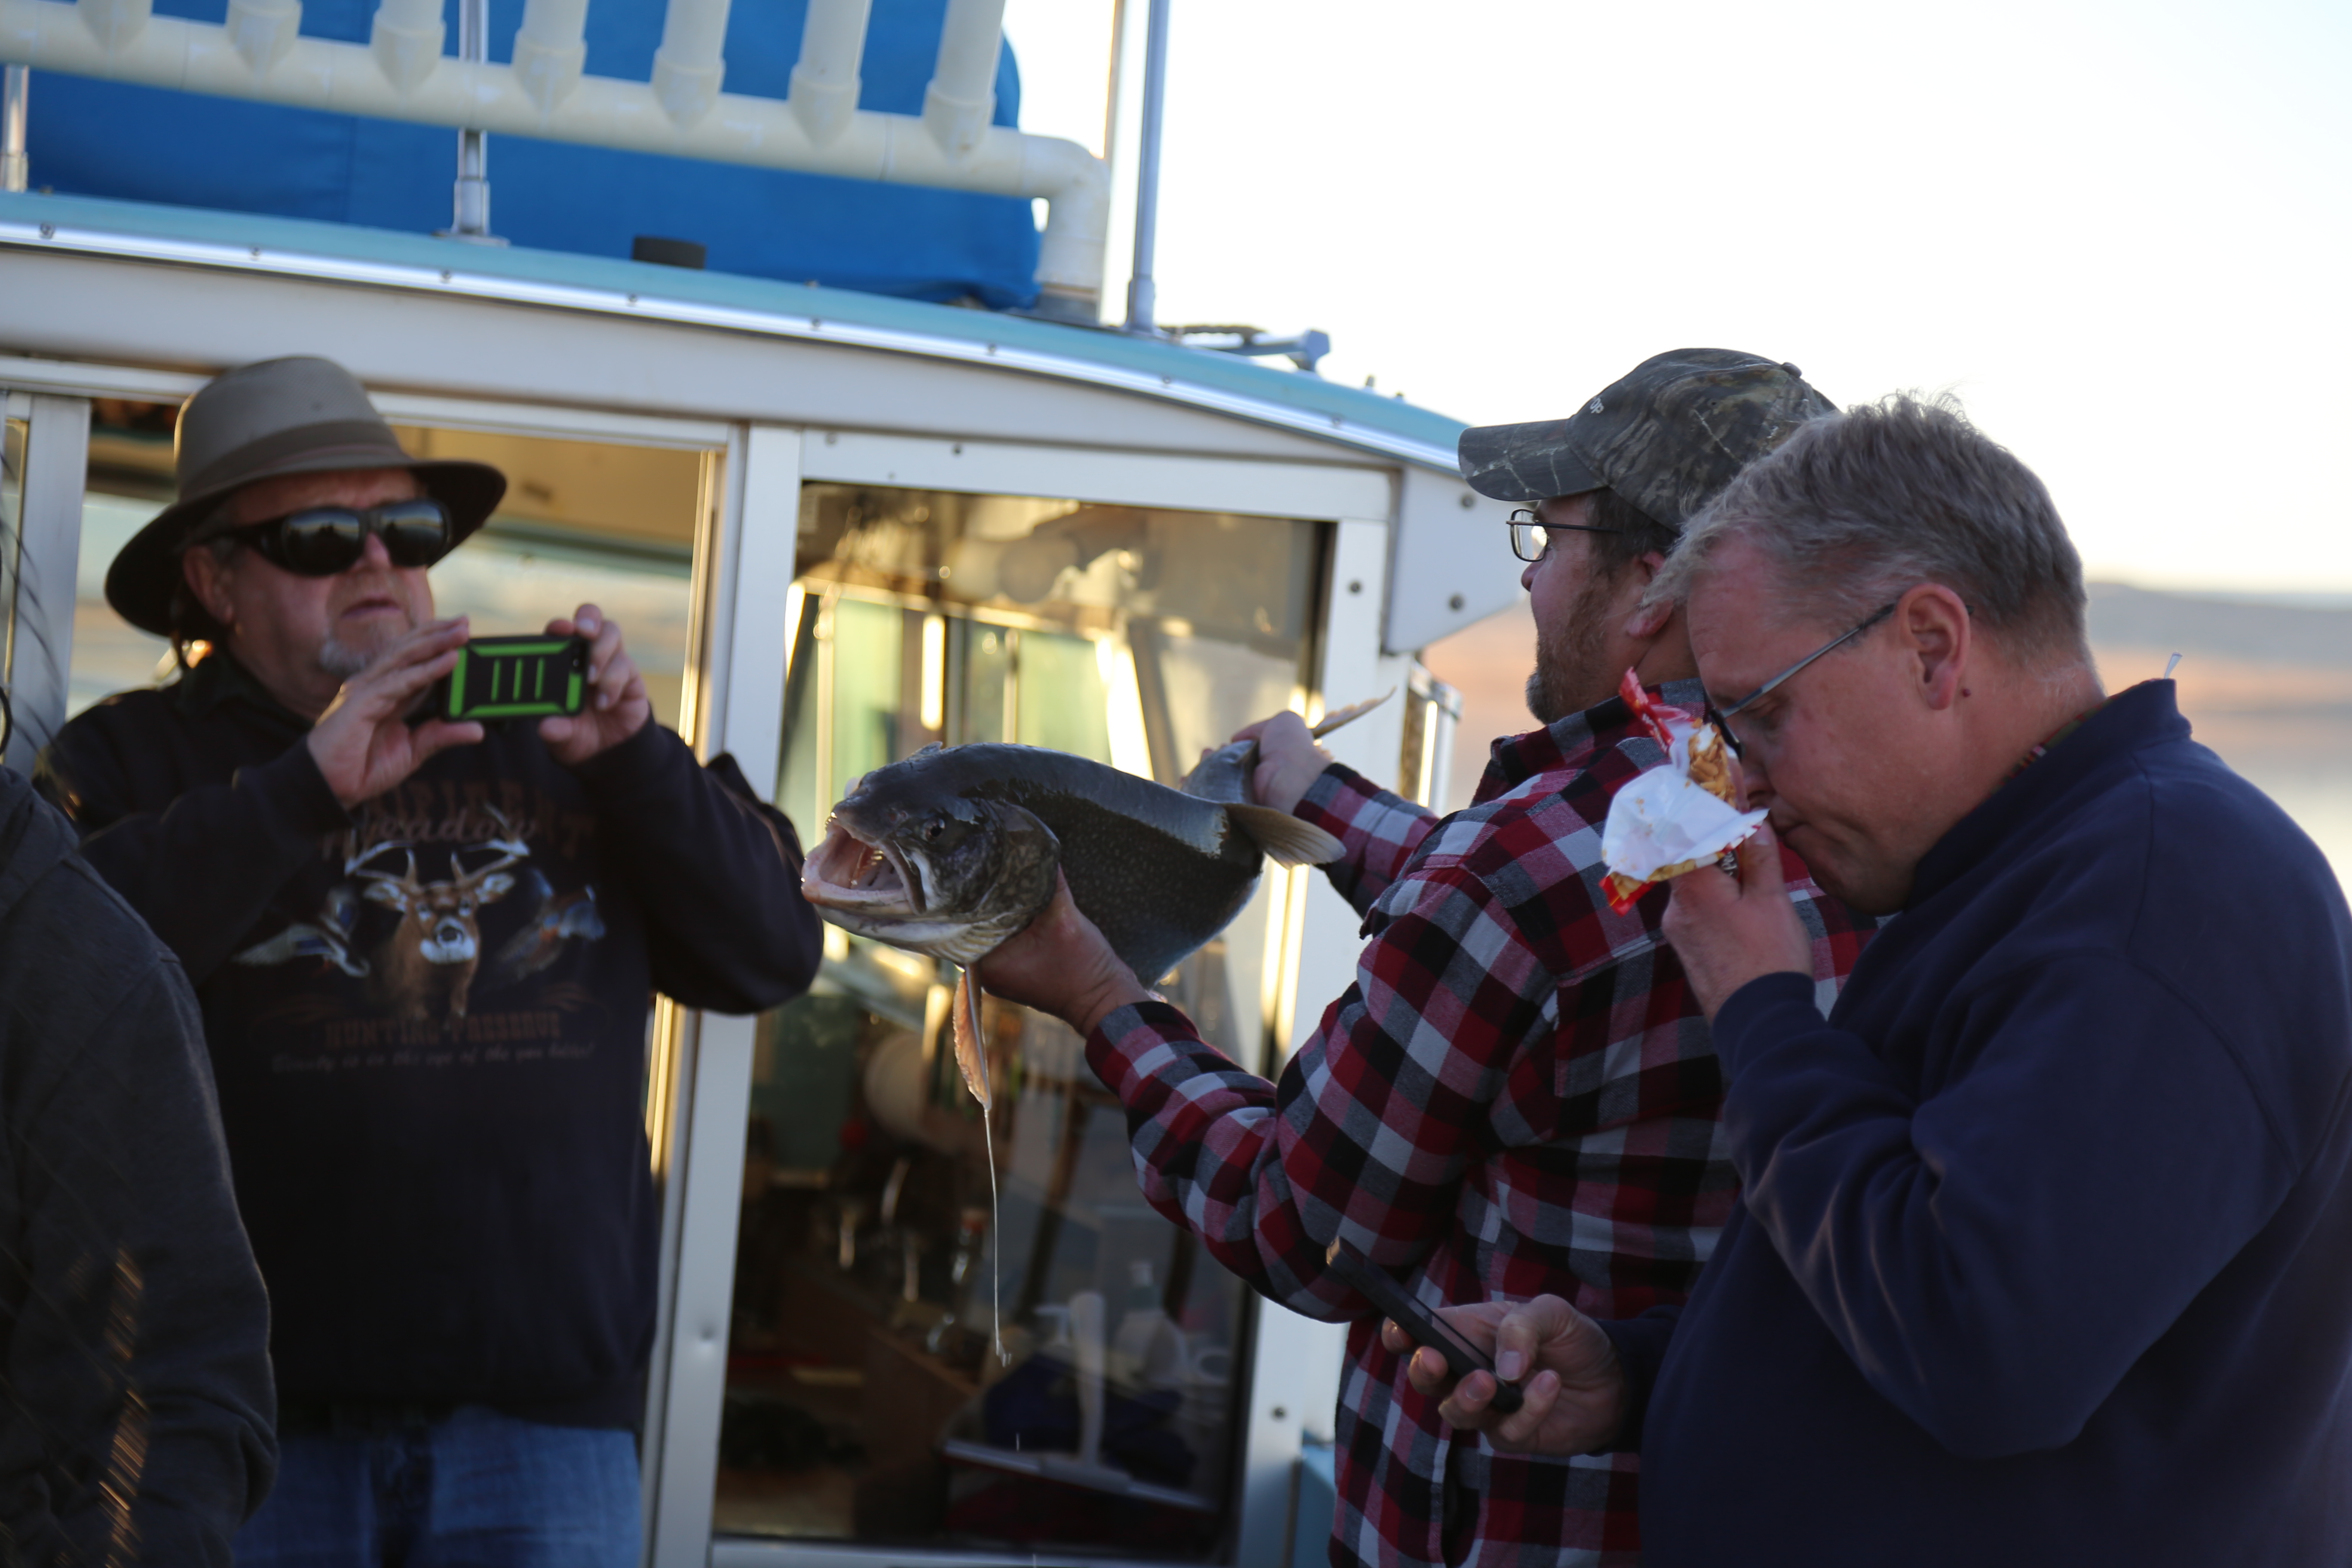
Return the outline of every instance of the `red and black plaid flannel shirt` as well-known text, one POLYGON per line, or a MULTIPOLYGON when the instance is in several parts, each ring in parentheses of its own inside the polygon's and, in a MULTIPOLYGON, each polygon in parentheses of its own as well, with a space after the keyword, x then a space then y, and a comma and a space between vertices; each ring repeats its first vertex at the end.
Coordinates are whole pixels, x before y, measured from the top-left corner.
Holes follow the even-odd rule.
MULTIPOLYGON (((1704 1020, 1658 925, 1669 895, 1659 888, 1618 917, 1601 894, 1601 828, 1616 789, 1665 757, 1617 699, 1543 730, 1498 742, 1475 805, 1443 821, 1337 765, 1324 773, 1297 810, 1346 842, 1331 880, 1366 917, 1359 974, 1273 1084, 1235 1068, 1173 1006, 1152 1003, 1114 1013, 1087 1041, 1088 1062, 1127 1108, 1140 1185, 1158 1211, 1195 1231, 1217 1259, 1272 1300, 1313 1317, 1351 1323, 1335 1434, 1339 1491, 1332 1564, 1619 1564, 1637 1562, 1636 1458, 1625 1454, 1550 1460, 1461 1444, 1380 1342, 1370 1304, 1323 1272, 1328 1243, 1342 1236, 1434 1306, 1561 1292, 1595 1317, 1627 1317, 1685 1297, 1735 1203, 1736 1180, 1717 1125, 1723 1085, 1704 1020)), ((1793 858, 1783 868, 1809 931, 1823 1011, 1859 954, 1869 924, 1826 898, 1793 858)), ((1664 688, 1662 700, 1698 707, 1695 682, 1664 688)))

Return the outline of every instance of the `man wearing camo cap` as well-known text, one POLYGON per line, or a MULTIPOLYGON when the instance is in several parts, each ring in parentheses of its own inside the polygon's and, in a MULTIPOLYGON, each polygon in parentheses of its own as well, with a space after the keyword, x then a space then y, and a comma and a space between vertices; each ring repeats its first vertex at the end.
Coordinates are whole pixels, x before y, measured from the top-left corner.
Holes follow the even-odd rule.
MULTIPOLYGON (((1498 742, 1473 807, 1442 820, 1332 761, 1287 712, 1244 730, 1263 749, 1256 795, 1339 837, 1347 854, 1325 870, 1367 921, 1357 983, 1331 1006, 1276 1084, 1243 1072, 1204 1043, 1181 1012, 1147 994, 1066 897, 980 967, 989 989, 1059 1015, 1087 1035, 1089 1064, 1127 1107, 1145 1194, 1256 1289, 1297 1311, 1351 1324, 1336 1429, 1339 1500, 1330 1560, 1336 1564, 1627 1564, 1639 1555, 1635 1457, 1502 1455, 1450 1428, 1404 1376, 1409 1343, 1326 1266, 1326 1248, 1341 1239, 1399 1276, 1429 1306, 1570 1293, 1588 1312, 1625 1316, 1685 1299, 1734 1205, 1735 1182, 1717 1125, 1723 1084, 1700 1011, 1659 931, 1663 889, 1619 916, 1601 894, 1600 830, 1616 789, 1665 758, 1615 691, 1629 668, 1660 700, 1697 709, 1704 700, 1680 611, 1642 608, 1645 589, 1685 522, 1749 462, 1832 407, 1790 365, 1728 350, 1658 354, 1560 420, 1465 430, 1459 449, 1465 479, 1486 496, 1525 504, 1509 529, 1539 630, 1528 703, 1544 729, 1498 742)), ((1827 900, 1793 859, 1784 868, 1825 1006, 1858 955, 1868 925, 1827 900)))

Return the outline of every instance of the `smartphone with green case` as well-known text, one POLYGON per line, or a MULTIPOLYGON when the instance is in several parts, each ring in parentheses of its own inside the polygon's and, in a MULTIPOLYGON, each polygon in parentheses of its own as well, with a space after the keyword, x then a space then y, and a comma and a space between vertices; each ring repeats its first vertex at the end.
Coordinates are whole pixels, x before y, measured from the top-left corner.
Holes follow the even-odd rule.
POLYGON ((437 685, 419 717, 479 721, 574 715, 584 706, 588 688, 589 646, 584 638, 549 636, 471 638, 460 651, 455 667, 437 685))

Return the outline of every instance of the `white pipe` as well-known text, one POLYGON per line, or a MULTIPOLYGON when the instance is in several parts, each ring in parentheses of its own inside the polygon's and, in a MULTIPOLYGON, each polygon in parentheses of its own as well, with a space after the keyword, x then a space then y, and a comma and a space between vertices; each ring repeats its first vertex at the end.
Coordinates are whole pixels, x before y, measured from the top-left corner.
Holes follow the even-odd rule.
POLYGON ((0 191, 21 192, 27 188, 28 177, 26 142, 29 71, 25 66, 9 65, 0 71, 0 191))
POLYGON ((861 85, 862 55, 872 0, 810 0, 800 57, 791 74, 788 102, 813 141, 821 145, 840 134, 855 110, 861 85))
POLYGON ((523 18, 513 47, 513 68, 536 103, 543 109, 551 109, 570 92, 582 75, 585 58, 584 34, 588 0, 526 0, 523 18))
MULTIPOLYGON (((396 94, 404 96, 416 91, 434 73, 441 59, 446 33, 439 0, 381 0, 373 20, 370 47, 381 72, 396 94)), ((85 6, 92 0, 79 0, 85 6)))
POLYGON ((720 93, 724 72, 723 47, 731 0, 667 0, 662 43, 656 52, 651 83, 656 96, 674 121, 682 128, 694 125, 707 114, 720 93))
POLYGON ((689 126, 675 121, 650 84, 585 74, 561 101, 543 108, 512 67, 435 58, 435 68, 405 91, 377 67, 378 47, 299 37, 266 79, 252 70, 221 26, 156 16, 129 46, 110 51, 100 45, 67 0, 0 0, 0 61, 223 97, 741 164, 1049 201, 1038 272, 1046 313, 1090 321, 1101 289, 1108 215, 1108 170, 1077 143, 985 126, 967 156, 951 157, 915 118, 856 110, 838 137, 819 144, 783 101, 723 93, 689 126))
POLYGON ((143 30, 152 15, 152 0, 89 0, 79 8, 82 20, 103 47, 111 50, 126 47, 143 30))
POLYGON ((967 156, 991 123, 995 105, 994 84, 1000 50, 1005 0, 949 0, 933 79, 926 88, 923 122, 950 158, 967 156))
MULTIPOLYGON (((458 130, 457 171, 453 192, 453 222, 446 237, 475 243, 503 244, 490 234, 490 186, 487 172, 487 134, 478 128, 469 126, 458 130)), ((471 64, 488 60, 488 0, 459 0, 459 58, 471 64)))
POLYGON ((229 0, 225 26, 236 47, 257 74, 266 74, 283 58, 299 30, 301 8, 297 0, 229 0))

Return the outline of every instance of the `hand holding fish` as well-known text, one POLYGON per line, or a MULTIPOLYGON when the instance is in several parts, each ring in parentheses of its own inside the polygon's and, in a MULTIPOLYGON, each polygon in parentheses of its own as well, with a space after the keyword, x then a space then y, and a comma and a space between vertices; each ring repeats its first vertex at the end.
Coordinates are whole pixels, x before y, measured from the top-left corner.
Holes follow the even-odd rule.
POLYGON ((1058 876, 1053 898, 1025 928, 1003 942, 973 968, 973 975, 990 994, 1058 1016, 1084 1037, 1117 1008, 1153 998, 1097 927, 1072 900, 1066 879, 1058 876))
POLYGON ((1242 728, 1232 736, 1233 742, 1256 742, 1258 759, 1252 780, 1254 798, 1260 804, 1288 814, 1334 759, 1298 714, 1286 710, 1242 728))
POLYGON ((1768 826, 1761 826, 1738 847, 1738 876, 1696 875, 1678 879, 1661 930, 1675 950, 1710 1023, 1724 1001, 1748 983, 1767 974, 1791 971, 1812 977, 1812 945, 1787 894, 1777 838, 1768 826))

